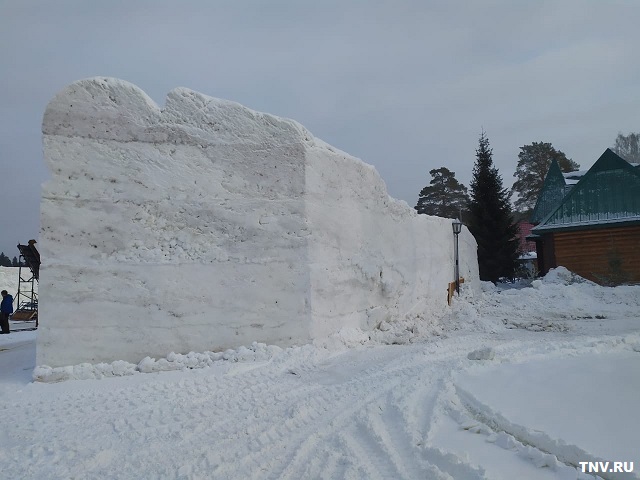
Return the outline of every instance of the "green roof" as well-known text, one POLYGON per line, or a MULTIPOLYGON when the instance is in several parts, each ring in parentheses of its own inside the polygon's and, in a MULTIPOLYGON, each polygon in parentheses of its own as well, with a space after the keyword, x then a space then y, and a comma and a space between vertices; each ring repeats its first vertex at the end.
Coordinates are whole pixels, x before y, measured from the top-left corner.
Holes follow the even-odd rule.
POLYGON ((534 224, 538 224, 554 210, 560 203, 565 194, 566 182, 558 163, 554 158, 545 177, 544 182, 533 211, 530 217, 530 222, 534 224))
POLYGON ((640 222, 640 170, 634 167, 608 148, 576 184, 532 231, 538 233, 562 229, 587 227, 617 223, 640 222))

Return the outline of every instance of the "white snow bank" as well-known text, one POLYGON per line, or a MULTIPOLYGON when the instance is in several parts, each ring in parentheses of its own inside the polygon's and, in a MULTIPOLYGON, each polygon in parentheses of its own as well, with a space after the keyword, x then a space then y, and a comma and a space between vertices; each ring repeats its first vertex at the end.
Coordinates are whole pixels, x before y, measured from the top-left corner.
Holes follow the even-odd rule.
POLYGON ((566 267, 560 266, 559 267, 552 269, 540 280, 534 280, 534 285, 547 284, 558 284, 563 285, 580 284, 585 283, 591 285, 595 285, 595 283, 588 280, 569 270, 566 267))
MULTIPOLYGON (((380 326, 420 318, 438 318, 446 309, 446 287, 453 279, 453 237, 450 220, 418 215, 404 203, 392 199, 374 168, 316 139, 300 124, 182 88, 171 91, 162 110, 135 85, 112 78, 93 78, 72 83, 50 102, 43 117, 44 154, 53 178, 44 185, 41 212, 40 331, 37 364, 57 367, 88 362, 95 364, 119 359, 137 363, 141 357, 165 357, 168 352, 217 351, 258 342, 286 346, 323 338, 345 327, 370 331, 380 326)), ((471 289, 477 285, 476 243, 466 228, 460 236, 461 274, 471 289)))
MULTIPOLYGON (((466 323, 475 324, 478 328, 495 332, 495 325, 486 322, 487 316, 496 316, 507 328, 522 329, 538 332, 543 331, 568 332, 579 324, 581 329, 586 332, 590 329, 599 332, 606 331, 610 319, 616 317, 624 317, 630 322, 637 318, 640 307, 639 286, 620 286, 615 288, 600 286, 574 274, 562 266, 552 270, 543 278, 532 281, 529 287, 518 285, 512 288, 502 285, 498 287, 489 282, 482 282, 482 294, 476 298, 468 298, 469 302, 457 302, 453 304, 449 322, 456 322, 459 328, 465 328, 459 319, 463 317, 466 323)), ((620 328, 612 324, 612 328, 620 328)))
POLYGON ((97 379, 163 371, 173 371, 204 368, 212 366, 216 361, 224 360, 233 362, 269 360, 276 354, 282 352, 282 348, 272 345, 260 344, 255 342, 249 347, 241 347, 235 350, 230 349, 224 352, 211 352, 180 354, 172 352, 164 358, 157 359, 146 356, 137 365, 122 360, 106 363, 93 364, 86 363, 70 366, 61 367, 37 366, 33 372, 33 380, 43 382, 55 382, 69 380, 76 380, 97 379))

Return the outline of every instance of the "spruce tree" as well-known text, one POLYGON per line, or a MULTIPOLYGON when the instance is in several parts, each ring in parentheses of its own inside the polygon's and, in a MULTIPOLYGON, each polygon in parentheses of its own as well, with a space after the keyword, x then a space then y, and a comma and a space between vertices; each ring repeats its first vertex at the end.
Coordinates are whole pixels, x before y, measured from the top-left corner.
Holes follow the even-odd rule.
POLYGON ((470 185, 471 189, 469 209, 469 229, 476 239, 478 246, 478 259, 480 280, 497 282, 504 277, 513 279, 517 265, 518 250, 517 227, 513 220, 512 209, 510 204, 508 190, 503 187, 502 179, 497 168, 493 166, 492 153, 488 139, 483 131, 479 140, 479 147, 476 151, 476 160, 470 185))
POLYGON ((6 267, 10 267, 11 265, 11 261, 2 251, 0 254, 0 266, 6 267))

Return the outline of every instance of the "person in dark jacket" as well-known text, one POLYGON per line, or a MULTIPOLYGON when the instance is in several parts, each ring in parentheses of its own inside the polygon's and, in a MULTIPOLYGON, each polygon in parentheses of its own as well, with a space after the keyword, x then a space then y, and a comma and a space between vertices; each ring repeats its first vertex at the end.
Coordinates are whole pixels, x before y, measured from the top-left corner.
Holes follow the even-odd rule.
POLYGON ((1 294, 2 296, 2 301, 0 305, 0 320, 1 334, 10 334, 9 316, 13 311, 13 298, 6 290, 2 290, 1 294))

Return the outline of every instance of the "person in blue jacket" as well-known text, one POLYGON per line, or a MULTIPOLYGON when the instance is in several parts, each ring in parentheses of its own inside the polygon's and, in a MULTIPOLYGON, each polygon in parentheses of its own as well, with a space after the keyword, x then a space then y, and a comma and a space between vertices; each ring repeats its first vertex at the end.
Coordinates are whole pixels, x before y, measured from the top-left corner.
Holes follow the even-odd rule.
POLYGON ((2 301, 0 305, 0 320, 1 334, 10 334, 9 316, 13 311, 13 298, 6 290, 2 290, 1 294, 2 296, 2 301))

